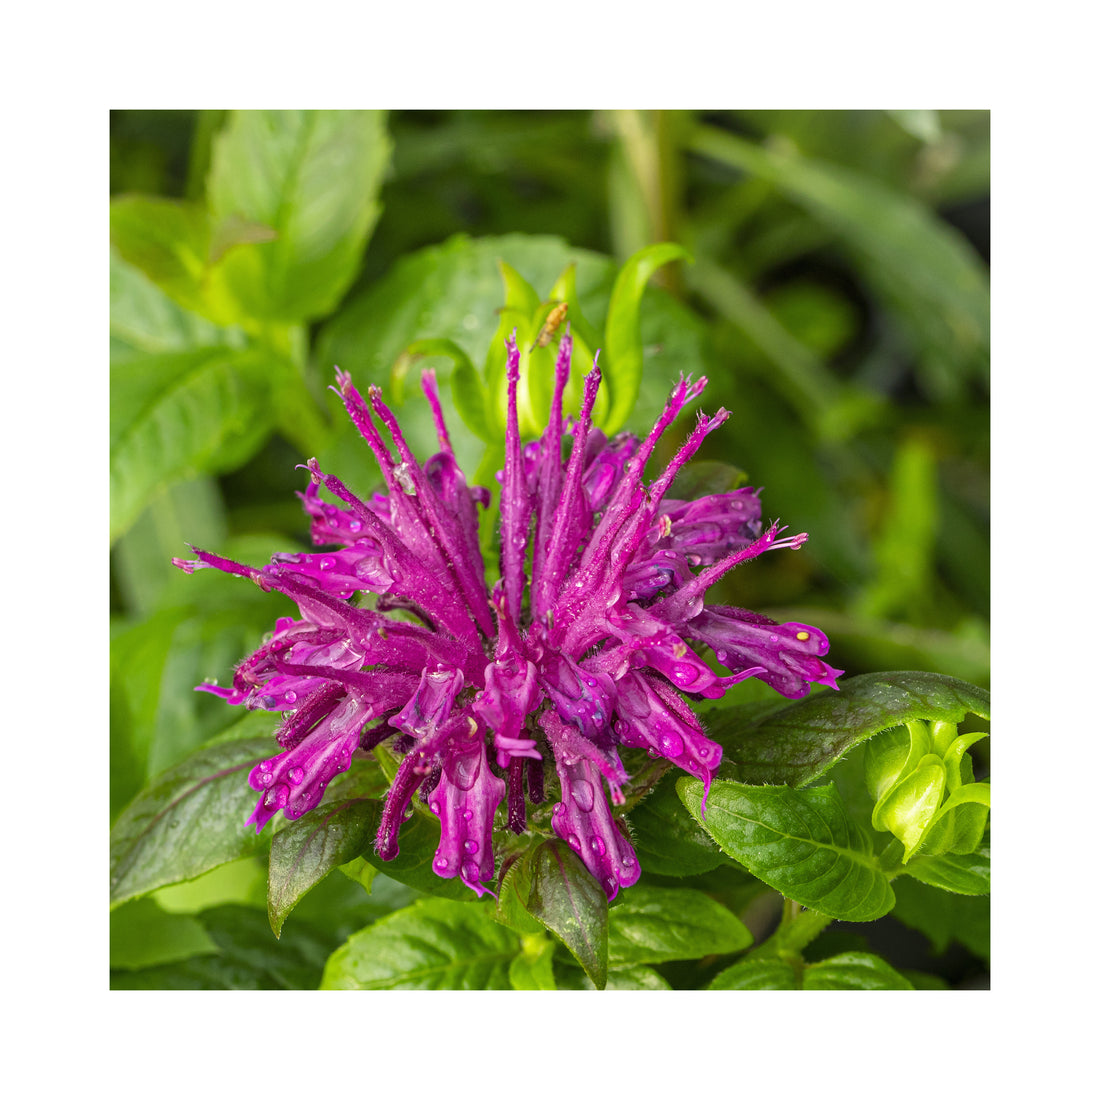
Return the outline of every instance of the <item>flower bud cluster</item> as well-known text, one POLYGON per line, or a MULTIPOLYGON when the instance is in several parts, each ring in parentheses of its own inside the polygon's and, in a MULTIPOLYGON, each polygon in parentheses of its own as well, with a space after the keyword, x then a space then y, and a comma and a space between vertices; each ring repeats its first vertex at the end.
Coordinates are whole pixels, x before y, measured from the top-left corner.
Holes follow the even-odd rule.
POLYGON ((914 855, 969 854, 980 845, 988 822, 990 803, 990 785, 986 782, 975 782, 972 762, 967 749, 989 735, 985 732, 958 734, 955 723, 914 721, 880 734, 868 743, 865 770, 867 789, 876 800, 871 819, 874 829, 891 833, 904 845, 903 864, 914 855))

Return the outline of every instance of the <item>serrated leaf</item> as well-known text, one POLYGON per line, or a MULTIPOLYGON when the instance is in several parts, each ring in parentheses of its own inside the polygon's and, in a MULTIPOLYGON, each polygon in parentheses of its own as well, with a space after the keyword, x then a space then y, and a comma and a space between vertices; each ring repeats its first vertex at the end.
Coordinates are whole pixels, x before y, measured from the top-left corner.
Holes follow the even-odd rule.
POLYGON ((231 250, 222 262, 228 284, 253 317, 299 323, 332 312, 356 275, 366 242, 381 210, 377 198, 391 150, 383 111, 235 111, 214 141, 207 193, 211 213, 220 223, 234 216, 269 228, 275 236, 267 243, 247 243, 231 250))
POLYGON ((518 937, 492 919, 487 905, 436 898, 424 899, 377 922, 353 936, 327 960, 321 985, 321 989, 454 989, 469 990, 510 989, 509 968, 520 948, 518 937))
POLYGON ((925 672, 873 673, 839 680, 839 691, 824 691, 761 716, 758 711, 714 708, 703 713, 709 735, 725 748, 722 775, 752 784, 785 784, 802 787, 824 773, 851 748, 878 732, 912 720, 938 720, 959 722, 970 712, 989 719, 989 692, 951 677, 925 672))
POLYGON ((621 901, 609 910, 608 954, 609 964, 620 966, 728 954, 752 946, 752 934, 732 912, 702 892, 689 889, 652 887, 637 885, 624 892, 621 901))
POLYGON ((507 873, 499 908, 502 918, 518 925, 513 915, 516 906, 560 939, 598 988, 603 988, 607 978, 608 956, 608 901, 601 887, 568 845, 556 839, 546 841, 523 853, 507 873))
POLYGON ((110 503, 112 540, 128 528, 151 499, 165 486, 200 474, 221 472, 239 465, 260 447, 274 422, 270 394, 287 365, 263 351, 211 348, 176 354, 135 358, 111 367, 110 503))
POLYGON ((333 869, 358 857, 372 842, 378 826, 377 804, 373 800, 355 799, 320 806, 282 828, 272 839, 269 867, 268 894, 268 913, 272 930, 279 936, 286 917, 302 897, 333 869))
POLYGON ((111 832, 111 900, 113 906, 168 884, 191 879, 220 864, 257 852, 266 846, 267 838, 245 824, 258 798, 247 782, 248 771, 271 752, 271 738, 248 738, 208 746, 153 780, 122 813, 111 832))
POLYGON ((704 786, 696 779, 680 779, 676 788, 686 807, 722 850, 767 884, 808 908, 842 920, 869 921, 885 915, 893 907, 893 894, 887 878, 873 856, 869 839, 850 818, 833 784, 799 791, 786 787, 753 786, 722 780, 713 781, 707 800, 705 820, 700 813, 704 786))
POLYGON ((640 388, 643 358, 639 321, 639 310, 643 292, 650 277, 661 266, 674 260, 691 258, 689 253, 680 245, 670 242, 662 242, 643 248, 628 259, 617 276, 609 305, 604 344, 607 362, 601 364, 611 395, 611 408, 600 424, 608 435, 615 433, 625 424, 632 410, 640 388))

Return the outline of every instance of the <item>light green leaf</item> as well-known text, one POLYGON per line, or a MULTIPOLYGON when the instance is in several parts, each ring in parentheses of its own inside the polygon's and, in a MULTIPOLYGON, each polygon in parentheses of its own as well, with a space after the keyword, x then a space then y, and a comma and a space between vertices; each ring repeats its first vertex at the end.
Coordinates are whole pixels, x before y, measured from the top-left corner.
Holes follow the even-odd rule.
POLYGON ((948 853, 932 856, 921 856, 919 852, 903 869, 904 873, 926 884, 949 892, 968 895, 984 895, 990 893, 990 846, 986 843, 973 852, 965 854, 948 853))
POLYGON ((215 473, 234 468, 254 453, 266 438, 272 423, 270 394, 287 365, 262 351, 209 348, 189 352, 136 358, 113 366, 111 372, 111 431, 110 444, 112 540, 125 531, 157 493, 169 484, 205 473, 215 473))
POLYGON ((722 850, 767 884, 810 909, 846 921, 870 921, 887 914, 895 901, 887 878, 873 856, 869 839, 850 819, 834 785, 797 791, 787 787, 750 786, 721 779, 713 782, 707 799, 705 819, 701 813, 703 786, 697 779, 680 779, 676 788, 686 807, 722 850))
POLYGON ((465 990, 510 989, 509 969, 520 948, 518 936, 493 920, 486 905, 435 898, 420 901, 378 921, 354 935, 328 959, 321 985, 323 989, 457 989, 465 990))
POLYGON ((621 429, 632 412, 640 387, 643 359, 639 320, 640 302, 648 280, 659 267, 677 259, 691 259, 690 254, 680 245, 668 241, 648 246, 630 257, 619 272, 615 282, 608 311, 605 339, 606 364, 601 359, 601 366, 611 393, 611 409, 600 425, 609 436, 621 429))
POLYGON ((234 218, 269 227, 273 235, 268 243, 244 243, 224 256, 226 280, 253 318, 297 323, 331 313, 355 276, 370 233, 381 210, 377 198, 391 150, 383 111, 235 111, 214 140, 207 195, 212 216, 220 224, 234 218))

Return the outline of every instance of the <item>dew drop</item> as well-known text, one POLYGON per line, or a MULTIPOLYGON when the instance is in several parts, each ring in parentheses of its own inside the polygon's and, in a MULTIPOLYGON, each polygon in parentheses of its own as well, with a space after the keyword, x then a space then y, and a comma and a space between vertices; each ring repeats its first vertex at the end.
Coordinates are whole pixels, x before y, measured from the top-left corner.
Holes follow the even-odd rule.
POLYGON ((293 691, 287 691, 284 696, 284 702, 288 704, 294 704, 297 700, 297 694, 293 691))
POLYGON ((438 856, 434 861, 433 865, 438 872, 443 872, 449 869, 449 860, 443 856, 438 856))
POLYGON ((301 783, 304 777, 304 769, 297 766, 290 769, 288 773, 288 779, 291 784, 296 785, 301 783))
POLYGON ((439 815, 440 811, 440 804, 437 800, 433 800, 429 802, 429 807, 430 811, 434 814, 439 815))
POLYGON ((464 849, 472 855, 478 851, 478 845, 476 841, 468 840, 464 844, 464 849))
POLYGON ((597 836, 593 836, 590 841, 590 847, 597 855, 602 857, 606 852, 606 846, 603 840, 597 836))
POLYGON ((594 805, 594 793, 592 785, 587 780, 579 779, 573 786, 572 792, 573 796, 573 800, 578 808, 586 813, 591 812, 594 805))
POLYGON ((672 731, 664 731, 659 736, 659 743, 662 755, 669 759, 681 755, 684 749, 684 744, 682 739, 679 735, 672 731))
POLYGON ((464 809, 462 813, 463 819, 467 821, 471 820, 473 816, 472 810, 468 809, 464 809))
POLYGON ((334 562, 331 557, 321 557, 318 562, 320 570, 329 570, 333 568, 334 562))
POLYGON ((258 777, 258 782, 264 787, 269 787, 274 783, 275 777, 273 773, 269 771, 262 771, 258 777))
POLYGON ((280 809, 286 805, 290 792, 288 786, 282 784, 269 790, 265 795, 263 801, 265 806, 270 809, 280 809))
POLYGON ((567 839, 568 844, 576 851, 580 851, 582 846, 579 838, 575 834, 571 834, 567 839))
POLYGON ((462 877, 469 882, 478 882, 480 875, 480 870, 476 863, 472 861, 467 861, 462 868, 462 877))

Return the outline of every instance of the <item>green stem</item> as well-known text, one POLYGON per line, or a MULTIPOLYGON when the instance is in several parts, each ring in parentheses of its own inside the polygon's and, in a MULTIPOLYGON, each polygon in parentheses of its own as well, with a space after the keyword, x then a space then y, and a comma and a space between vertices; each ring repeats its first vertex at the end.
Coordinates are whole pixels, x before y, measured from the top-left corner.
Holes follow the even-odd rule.
POLYGON ((780 957, 790 961, 799 961, 804 948, 833 922, 834 918, 800 906, 790 899, 785 898, 782 918, 779 926, 769 939, 751 952, 749 957, 780 957))

